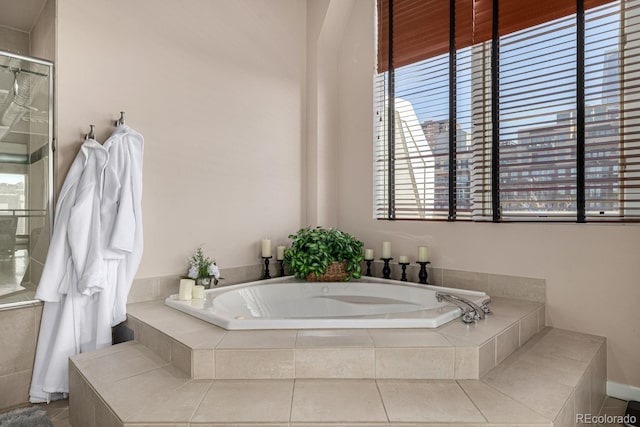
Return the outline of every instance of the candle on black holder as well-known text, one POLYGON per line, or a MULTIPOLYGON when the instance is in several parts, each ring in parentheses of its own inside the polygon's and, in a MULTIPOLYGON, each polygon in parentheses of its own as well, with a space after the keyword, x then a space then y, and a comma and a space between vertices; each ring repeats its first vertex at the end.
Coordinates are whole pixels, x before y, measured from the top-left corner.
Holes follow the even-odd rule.
POLYGON ((269 265, 271 256, 265 257, 263 255, 262 259, 263 258, 265 266, 264 274, 262 279, 269 279, 271 278, 269 270, 269 265))
POLYGON ((431 263, 428 261, 419 261, 416 263, 420 265, 419 279, 419 283, 422 284, 427 284, 428 276, 426 266, 431 263))
POLYGON ((389 264, 390 261, 394 259, 392 258, 382 258, 380 259, 384 262, 384 266, 382 271, 383 273, 383 278, 388 279, 390 279, 390 275, 391 271, 389 264))
POLYGON ((285 275, 284 270, 284 265, 285 249, 286 249, 284 245, 278 245, 276 249, 276 259, 279 263, 280 275, 282 277, 285 275))
POLYGON ((401 281, 407 281, 406 269, 409 264, 409 260, 408 256, 401 255, 399 258, 399 265, 401 266, 402 270, 401 281))
POLYGON ((365 261, 367 265, 367 269, 365 275, 371 277, 372 275, 371 268, 372 260, 365 260, 365 261))
POLYGON ((367 269, 365 275, 366 276, 372 276, 371 267, 371 265, 374 259, 374 250, 372 249, 365 249, 364 257, 364 261, 365 261, 367 265, 367 269))

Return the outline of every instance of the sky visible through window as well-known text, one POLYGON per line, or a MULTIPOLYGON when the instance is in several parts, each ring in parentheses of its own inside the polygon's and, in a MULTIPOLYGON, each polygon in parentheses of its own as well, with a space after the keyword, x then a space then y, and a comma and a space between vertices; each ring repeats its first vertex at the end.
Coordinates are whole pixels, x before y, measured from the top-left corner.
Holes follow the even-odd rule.
POLYGON ((26 177, 22 174, 12 174, 0 173, 0 183, 4 183, 8 184, 13 185, 20 183, 24 184, 25 178, 26 177))

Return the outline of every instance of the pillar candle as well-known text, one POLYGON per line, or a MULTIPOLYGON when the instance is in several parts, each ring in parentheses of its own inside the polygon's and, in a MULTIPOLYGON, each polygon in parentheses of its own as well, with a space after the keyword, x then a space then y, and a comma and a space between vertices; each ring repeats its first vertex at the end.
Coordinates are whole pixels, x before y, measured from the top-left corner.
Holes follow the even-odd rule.
POLYGON ((372 249, 365 249, 364 259, 367 260, 373 260, 374 258, 374 250, 372 249))
POLYGON ((193 299, 190 303, 191 307, 197 309, 204 309, 205 303, 205 299, 203 298, 201 299, 193 299))
POLYGON ((192 295, 193 299, 203 299, 204 297, 204 286, 200 285, 197 285, 193 287, 193 290, 192 295))
POLYGON ((383 259, 387 259, 391 258, 391 242, 385 241, 382 245, 382 257, 383 259))
POLYGON ((179 293, 179 295, 178 299, 181 300, 190 300, 192 299, 192 295, 193 287, 195 283, 195 281, 191 279, 181 279, 180 282, 179 293))
POLYGON ((409 259, 408 256, 400 256, 399 259, 399 263, 409 263, 409 259))
POLYGON ((427 262, 428 253, 427 252, 427 247, 423 246, 419 246, 421 247, 418 247, 418 261, 421 262, 427 262))
POLYGON ((263 239, 262 242, 262 257, 270 257, 272 256, 271 247, 271 240, 269 239, 263 239))
POLYGON ((277 247, 277 252, 276 259, 279 260, 284 260, 284 256, 285 246, 281 245, 280 245, 278 246, 277 247))

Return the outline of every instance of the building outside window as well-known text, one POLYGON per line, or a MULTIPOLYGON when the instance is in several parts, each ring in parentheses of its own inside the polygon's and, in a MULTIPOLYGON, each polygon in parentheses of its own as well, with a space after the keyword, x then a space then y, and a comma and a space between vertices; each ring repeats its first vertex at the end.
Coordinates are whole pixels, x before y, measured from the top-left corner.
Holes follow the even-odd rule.
MULTIPOLYGON (((392 71, 388 65, 389 31, 389 0, 381 0, 378 5, 379 29, 379 72, 376 77, 375 216, 380 219, 519 220, 557 220, 574 221, 581 211, 584 220, 639 220, 640 216, 640 94, 637 59, 640 48, 640 0, 584 2, 584 48, 580 49, 575 1, 550 3, 533 9, 549 12, 524 23, 505 12, 503 29, 497 42, 498 72, 492 77, 492 39, 478 30, 488 13, 464 7, 468 2, 455 0, 455 19, 450 19, 449 3, 434 1, 393 0, 392 71), (419 22, 434 30, 420 35, 404 29, 419 22), (456 49, 449 49, 449 24, 454 26, 456 49), (389 98, 394 95, 394 123, 389 123, 389 98), (482 41, 477 43, 459 34, 466 29, 482 41), (581 54, 585 57, 583 69, 575 66, 581 54), (494 131, 498 136, 496 145, 493 139, 494 131)), ((501 2, 501 7, 517 7, 521 1, 501 2)))

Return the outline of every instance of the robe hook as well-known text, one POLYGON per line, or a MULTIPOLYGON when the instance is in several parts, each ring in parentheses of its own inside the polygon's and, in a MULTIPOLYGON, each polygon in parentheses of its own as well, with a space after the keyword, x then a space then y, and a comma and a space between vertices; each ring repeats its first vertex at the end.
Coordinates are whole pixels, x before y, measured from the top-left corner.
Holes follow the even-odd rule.
POLYGON ((116 126, 120 125, 124 125, 125 123, 124 114, 126 113, 123 111, 120 112, 120 117, 115 123, 116 126))
POLYGON ((95 130, 94 132, 95 125, 90 125, 90 131, 89 133, 85 135, 85 140, 91 139, 95 139, 95 130))

